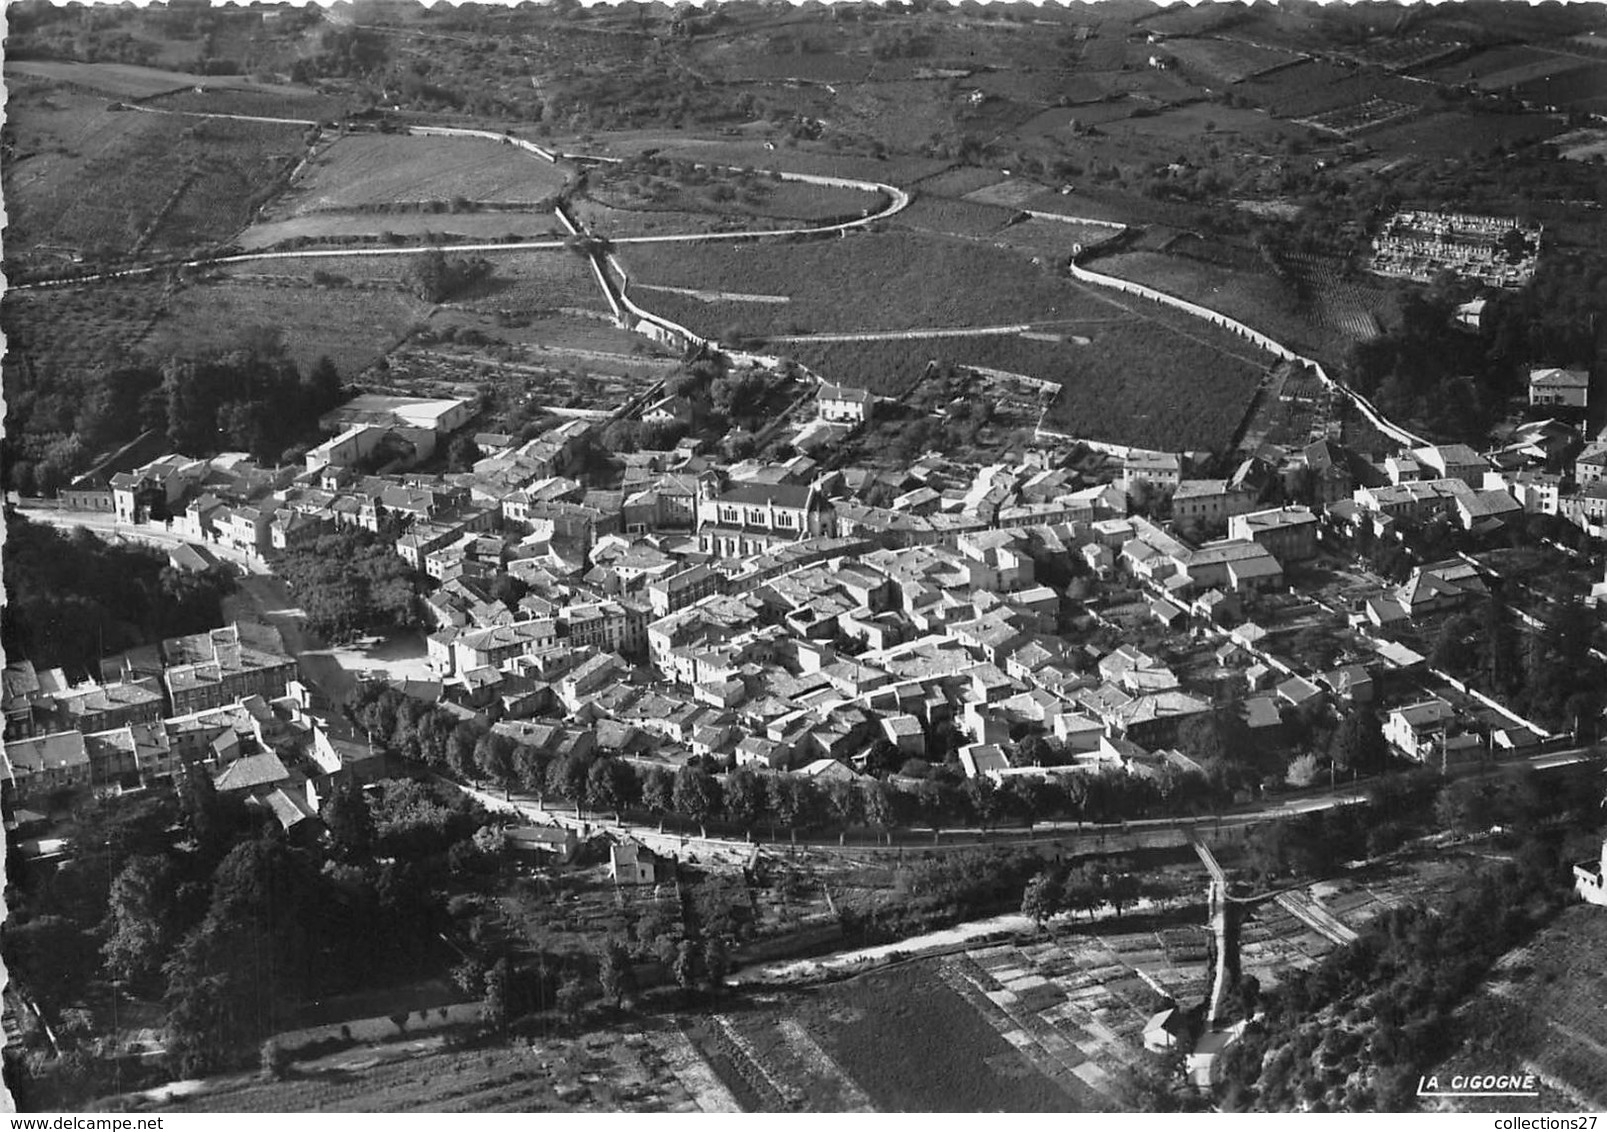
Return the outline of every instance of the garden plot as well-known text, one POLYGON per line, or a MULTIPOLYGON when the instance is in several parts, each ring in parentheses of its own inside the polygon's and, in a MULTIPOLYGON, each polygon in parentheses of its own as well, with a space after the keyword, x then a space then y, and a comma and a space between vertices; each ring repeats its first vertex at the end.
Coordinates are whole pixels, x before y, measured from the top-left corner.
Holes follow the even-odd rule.
POLYGON ((219 1079, 157 1111, 192 1112, 279 1112, 318 1111, 355 1112, 664 1112, 739 1111, 738 1106, 687 1042, 672 1030, 630 1034, 601 1030, 581 1039, 519 1040, 503 1047, 459 1052, 443 1049, 437 1039, 356 1048, 298 1065, 286 1082, 264 1082, 256 1075, 219 1079))
POLYGON ((812 996, 800 1017, 822 1049, 864 1092, 878 1109, 896 1111, 1074 1111, 1090 1107, 1044 1076, 970 1001, 954 990, 940 963, 927 962, 871 974, 821 989, 812 996))
POLYGON ((655 373, 675 367, 679 357, 651 340, 619 328, 611 320, 597 314, 535 313, 531 314, 491 313, 454 303, 436 309, 428 318, 427 331, 434 339, 488 347, 514 360, 561 364, 567 360, 596 371, 622 374, 655 373))
POLYGON ((494 347, 485 348, 451 343, 423 345, 411 344, 389 355, 386 385, 405 389, 412 396, 473 396, 485 389, 500 385, 545 411, 572 410, 604 416, 647 389, 673 369, 673 365, 626 358, 526 348, 516 350, 494 347))
POLYGON ((472 138, 415 137, 395 134, 354 134, 341 137, 317 155, 296 178, 286 202, 294 213, 369 208, 454 200, 540 205, 552 199, 565 183, 565 171, 518 147, 472 138))

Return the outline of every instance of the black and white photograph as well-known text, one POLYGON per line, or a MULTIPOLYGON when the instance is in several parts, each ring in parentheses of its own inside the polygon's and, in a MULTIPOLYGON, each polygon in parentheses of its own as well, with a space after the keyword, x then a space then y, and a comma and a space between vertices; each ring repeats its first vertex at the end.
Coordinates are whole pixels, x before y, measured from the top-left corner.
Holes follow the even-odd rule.
POLYGON ((3 441, 3 1103, 13 1130, 216 1132, 218 1114, 543 1114, 619 1121, 639 1115, 916 1113, 1155 1114, 1170 1128, 1210 1114, 1459 1114, 1470 1131, 1593 1132, 1607 1089, 1607 3, 849 0, 234 3, 9 1, 4 7, 3 441))

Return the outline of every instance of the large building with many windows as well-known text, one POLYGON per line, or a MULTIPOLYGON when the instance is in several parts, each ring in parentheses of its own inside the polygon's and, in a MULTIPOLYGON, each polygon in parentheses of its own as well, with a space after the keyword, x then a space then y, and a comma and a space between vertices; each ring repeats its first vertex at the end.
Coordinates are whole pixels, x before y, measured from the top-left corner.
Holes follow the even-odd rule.
POLYGON ((831 523, 830 507, 813 488, 799 484, 739 484, 717 494, 708 493, 700 500, 698 522, 699 551, 727 559, 744 558, 765 553, 781 545, 826 534, 831 523))

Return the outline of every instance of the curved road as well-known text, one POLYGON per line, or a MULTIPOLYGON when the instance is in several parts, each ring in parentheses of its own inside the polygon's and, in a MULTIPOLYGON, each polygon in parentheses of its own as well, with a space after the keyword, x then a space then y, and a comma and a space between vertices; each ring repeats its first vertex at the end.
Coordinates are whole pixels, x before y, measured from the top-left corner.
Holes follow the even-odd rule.
MULTIPOLYGON (((38 290, 138 277, 175 269, 195 269, 255 262, 419 255, 439 248, 459 252, 490 253, 561 249, 567 245, 563 240, 538 240, 530 241, 420 246, 393 248, 326 249, 247 253, 207 257, 15 284, 16 290, 38 290)), ((780 171, 773 171, 782 180, 882 194, 889 201, 884 209, 858 218, 826 225, 730 232, 632 236, 610 240, 612 244, 663 244, 753 240, 781 237, 817 236, 863 228, 903 211, 912 198, 898 187, 885 183, 780 171)), ((617 163, 621 159, 552 153, 530 142, 487 131, 423 126, 409 128, 410 135, 464 137, 515 145, 552 163, 561 159, 617 163)), ((146 112, 243 121, 276 121, 291 124, 318 124, 294 119, 265 119, 242 115, 206 114, 145 108, 146 112)), ((740 171, 740 167, 702 165, 698 167, 740 171)))
MULTIPOLYGON (((1321 364, 1293 351, 1227 315, 1158 290, 1084 268, 1074 256, 1070 271, 1079 281, 1151 299, 1241 334, 1272 354, 1313 367, 1324 385, 1338 392, 1382 432, 1401 443, 1422 445, 1427 441, 1389 420, 1364 396, 1329 375, 1321 364)), ((762 171, 788 181, 879 193, 888 197, 887 207, 876 213, 836 224, 736 232, 698 233, 621 237, 610 241, 614 246, 742 241, 781 237, 814 236, 863 228, 901 212, 912 200, 906 191, 887 183, 774 170, 762 171)), ((433 250, 433 245, 401 248, 329 249, 250 253, 136 267, 87 275, 15 284, 17 290, 33 290, 144 276, 178 267, 192 269, 256 262, 415 255, 433 250)), ((418 126, 408 128, 411 135, 470 138, 514 145, 545 161, 620 164, 623 158, 553 151, 511 135, 469 128, 418 126)), ((528 241, 449 245, 455 251, 488 254, 564 248, 563 240, 528 241)), ((319 123, 301 119, 269 119, 251 116, 163 110, 130 104, 130 108, 143 112, 315 126, 319 123)), ((1121 233, 1127 225, 1105 219, 1033 211, 1030 216, 1071 224, 1099 227, 1121 233)), ((620 288, 619 300, 631 314, 679 332, 687 330, 639 307, 624 296, 628 283, 620 288)), ((870 337, 804 338, 817 341, 886 341, 887 335, 870 337)), ((947 337, 947 332, 894 332, 893 337, 947 337)), ((955 331, 954 336, 1021 331, 984 329, 955 331)), ((1040 421, 1038 435, 1074 440, 1079 438, 1042 429, 1040 421)), ((599 269, 599 281, 615 307, 615 296, 599 269)), ((695 163, 698 167, 736 170, 740 167, 695 163)), ((702 341, 702 337, 686 332, 689 340, 702 341)))

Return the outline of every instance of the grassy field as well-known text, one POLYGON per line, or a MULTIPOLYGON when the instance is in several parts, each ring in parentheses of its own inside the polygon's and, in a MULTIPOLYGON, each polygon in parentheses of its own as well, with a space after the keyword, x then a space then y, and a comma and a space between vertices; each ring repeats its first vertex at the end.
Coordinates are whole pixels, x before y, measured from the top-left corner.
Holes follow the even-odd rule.
POLYGON ((714 163, 738 167, 773 168, 785 171, 877 181, 903 186, 946 169, 953 163, 944 159, 913 156, 890 156, 885 160, 800 145, 769 148, 761 138, 700 138, 676 132, 642 130, 603 135, 585 142, 564 143, 591 152, 630 155, 652 149, 669 158, 714 163))
POLYGON ((183 249, 201 247, 239 231, 247 225, 272 191, 271 179, 288 174, 303 150, 303 135, 296 127, 250 122, 226 122, 179 119, 192 122, 179 133, 185 150, 198 151, 191 165, 193 173, 183 189, 162 214, 149 239, 151 249, 183 249))
POLYGON ((553 196, 564 184, 563 170, 518 148, 483 140, 378 134, 344 135, 318 154, 293 184, 286 203, 296 212, 338 210, 381 204, 448 201, 457 196, 472 201, 536 204, 553 196))
POLYGON ((500 211, 447 213, 309 213, 285 219, 254 224, 237 241, 244 250, 266 250, 281 245, 293 246, 303 241, 384 244, 388 235, 425 238, 427 242, 484 242, 514 240, 562 239, 568 235, 550 211, 500 211))
POLYGON ((499 318, 469 307, 449 306, 436 309, 427 321, 431 330, 441 334, 451 328, 467 328, 486 336, 488 341, 513 347, 515 360, 600 373, 631 375, 650 373, 660 376, 679 361, 650 340, 598 319, 556 314, 499 318))
POLYGON ((700 185, 684 184, 670 177, 639 172, 592 180, 587 191, 598 203, 621 210, 702 213, 739 218, 763 218, 804 223, 832 221, 885 207, 885 199, 853 189, 771 179, 763 175, 719 174, 700 185))
POLYGON ((1577 66, 1580 61, 1578 57, 1559 54, 1539 47, 1526 45, 1510 45, 1481 51, 1468 57, 1441 64, 1427 70, 1425 76, 1441 82, 1453 83, 1472 82, 1484 89, 1493 90, 1515 85, 1533 78, 1577 66))
POLYGON ((1179 60, 1184 67, 1224 83, 1235 83, 1277 66, 1292 62, 1300 57, 1292 51, 1266 48, 1231 39, 1185 39, 1167 40, 1163 51, 1179 60))
POLYGON ((1196 143, 1205 138, 1218 139, 1230 148, 1236 140, 1248 140, 1249 144, 1260 145, 1296 134, 1296 129, 1279 122, 1263 112, 1219 105, 1194 104, 1170 109, 1154 115, 1132 116, 1104 127, 1106 133, 1115 139, 1144 139, 1174 143, 1196 143))
POLYGON ((1528 80, 1517 87, 1518 97, 1545 105, 1551 105, 1599 115, 1607 110, 1607 63, 1580 63, 1572 68, 1528 80))
POLYGON ((1583 128, 1569 133, 1556 139, 1561 155, 1564 159, 1578 161, 1591 161, 1599 157, 1607 158, 1607 131, 1599 128, 1583 128))
POLYGON ((1068 281, 1024 263, 1014 252, 983 247, 971 242, 910 233, 892 232, 778 245, 772 243, 717 246, 627 248, 622 257, 634 281, 703 290, 791 296, 789 305, 718 304, 654 292, 647 308, 718 335, 734 325, 753 335, 813 332, 886 331, 1109 317, 1109 308, 1068 281))
POLYGON ((1001 231, 1013 215, 1012 211, 993 206, 935 196, 922 196, 890 220, 893 226, 940 235, 979 236, 991 236, 1001 231))
POLYGON ((1069 259, 1079 248, 1085 248, 1116 236, 1115 230, 1104 227, 1033 218, 1010 225, 992 234, 990 238, 996 243, 1002 243, 1033 255, 1044 255, 1069 259))
POLYGON ((1361 102, 1370 97, 1382 97, 1418 105, 1433 102, 1434 90, 1432 86, 1374 71, 1361 71, 1319 61, 1306 61, 1241 84, 1238 90, 1280 118, 1302 117, 1361 102))
POLYGON ((572 211, 577 220, 599 235, 613 238, 630 236, 683 234, 710 231, 745 231, 774 227, 760 218, 708 212, 649 210, 608 206, 583 196, 572 201, 572 211))
POLYGON ((429 307, 397 291, 331 288, 226 280, 186 288, 176 294, 140 348, 153 357, 196 354, 234 346, 241 328, 256 325, 284 327, 292 356, 304 368, 327 354, 344 377, 352 377, 383 356, 429 307))
POLYGON ((974 166, 958 166, 921 179, 913 184, 905 187, 919 194, 955 198, 962 197, 968 193, 1001 183, 1003 179, 996 170, 981 168, 974 166))
POLYGON ((1420 159, 1462 157, 1471 152, 1486 151, 1498 145, 1509 145, 1548 138, 1563 132, 1568 127, 1560 120, 1538 115, 1517 115, 1446 112, 1427 115, 1396 125, 1389 125, 1365 135, 1367 143, 1381 152, 1411 153, 1420 159))
POLYGON ((605 297, 585 261, 569 251, 557 250, 497 254, 493 259, 493 273, 490 280, 473 295, 458 300, 478 312, 507 310, 522 314, 568 308, 605 312, 609 309, 605 297))
POLYGON ((285 92, 305 89, 260 84, 245 76, 202 76, 184 72, 115 63, 89 63, 59 60, 7 61, 5 68, 8 81, 15 75, 66 83, 110 95, 137 98, 204 85, 208 86, 285 92))
POLYGON ((356 99, 320 93, 307 88, 290 86, 218 87, 209 80, 204 91, 188 88, 151 99, 146 103, 155 109, 197 113, 276 117, 321 121, 342 117, 353 108, 356 99))
POLYGON ((1465 1099, 1454 1103, 1462 1111, 1589 1111, 1607 1108, 1607 1024, 1599 1007, 1607 997, 1607 918, 1599 908, 1582 905, 1568 909, 1528 945, 1505 956, 1461 1016, 1464 1043, 1459 1051, 1435 1070, 1443 1080, 1454 1073, 1520 1073, 1531 1066, 1546 1078, 1538 1099, 1465 1099))

